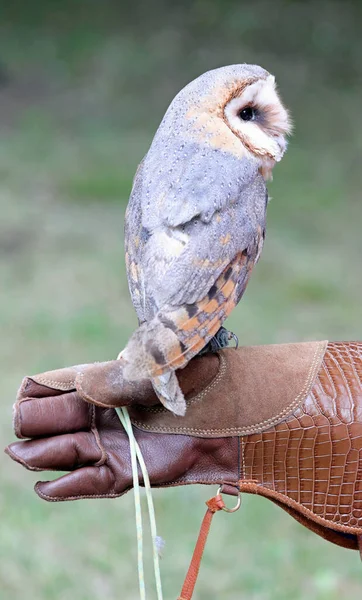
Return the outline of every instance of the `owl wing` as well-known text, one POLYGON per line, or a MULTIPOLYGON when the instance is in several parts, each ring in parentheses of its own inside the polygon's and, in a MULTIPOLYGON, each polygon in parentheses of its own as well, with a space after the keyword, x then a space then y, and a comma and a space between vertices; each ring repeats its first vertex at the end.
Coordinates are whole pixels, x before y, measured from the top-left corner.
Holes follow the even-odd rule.
POLYGON ((129 363, 125 376, 130 379, 149 378, 155 379, 170 371, 184 367, 208 342, 212 338, 243 295, 258 253, 256 245, 253 249, 237 254, 219 276, 202 299, 176 306, 168 305, 161 308, 150 321, 145 322, 135 331, 128 344, 123 356, 129 363))
POLYGON ((125 243, 125 260, 128 283, 132 301, 140 323, 142 323, 145 319, 146 298, 145 293, 143 271, 142 267, 144 251, 150 236, 150 232, 142 225, 142 205, 141 201, 143 185, 143 172, 144 158, 137 169, 134 180, 129 202, 126 210, 124 235, 125 243))
POLYGON ((221 211, 214 211, 207 223, 198 215, 177 227, 159 227, 152 232, 144 245, 139 269, 144 288, 145 297, 150 301, 153 308, 144 324, 136 331, 129 342, 125 356, 134 367, 130 367, 128 374, 131 378, 142 372, 144 377, 157 377, 168 371, 177 369, 187 364, 191 357, 198 353, 215 334, 243 294, 253 266, 259 256, 262 244, 265 220, 265 185, 261 178, 256 178, 249 187, 246 197, 242 196, 221 211))
POLYGON ((205 294, 232 258, 251 243, 258 223, 264 228, 265 208, 265 185, 252 161, 238 159, 220 151, 184 141, 174 149, 166 140, 157 151, 152 147, 138 168, 126 214, 125 237, 127 274, 131 296, 140 322, 150 320, 162 305, 170 302, 174 304, 191 303, 205 294), (229 209, 238 205, 237 216, 230 221, 229 209), (182 161, 178 156, 182 147, 182 161), (233 227, 238 229, 233 236, 233 227))
MULTIPOLYGON (((192 357, 199 353, 208 342, 217 332, 225 320, 237 304, 244 292, 254 264, 253 256, 247 251, 236 255, 219 276, 207 293, 201 300, 176 307, 165 308, 159 312, 156 318, 163 326, 171 330, 174 334, 173 342, 163 346, 161 341, 161 353, 157 345, 152 347, 157 352, 150 351, 154 363, 151 370, 152 377, 159 376, 168 371, 184 367, 192 357)), ((160 337, 164 337, 164 332, 160 337)))

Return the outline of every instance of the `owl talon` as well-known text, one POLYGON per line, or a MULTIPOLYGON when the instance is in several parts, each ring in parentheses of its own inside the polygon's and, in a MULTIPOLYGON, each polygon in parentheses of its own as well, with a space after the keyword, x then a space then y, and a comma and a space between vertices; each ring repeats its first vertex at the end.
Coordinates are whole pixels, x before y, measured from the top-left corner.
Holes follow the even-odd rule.
POLYGON ((232 338, 235 342, 235 349, 237 349, 239 345, 239 341, 238 336, 234 333, 229 331, 228 333, 229 335, 228 339, 231 340, 232 338))
POLYGON ((199 353, 199 357, 207 353, 212 352, 214 353, 219 351, 221 349, 229 346, 230 339, 234 339, 236 349, 238 346, 238 338, 234 333, 229 331, 225 328, 221 327, 215 335, 199 353))

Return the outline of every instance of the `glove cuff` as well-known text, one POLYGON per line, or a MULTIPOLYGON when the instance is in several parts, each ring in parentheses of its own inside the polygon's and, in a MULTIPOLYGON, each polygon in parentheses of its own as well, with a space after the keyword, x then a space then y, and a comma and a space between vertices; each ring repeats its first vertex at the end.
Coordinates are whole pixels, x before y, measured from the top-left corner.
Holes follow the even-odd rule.
POLYGON ((278 423, 294 412, 296 408, 302 404, 312 389, 326 350, 327 342, 314 342, 225 349, 219 352, 219 368, 213 379, 197 394, 186 400, 187 408, 185 417, 176 417, 161 406, 150 406, 132 405, 129 410, 133 424, 141 430, 159 433, 169 433, 211 438, 236 436, 260 432, 278 423))

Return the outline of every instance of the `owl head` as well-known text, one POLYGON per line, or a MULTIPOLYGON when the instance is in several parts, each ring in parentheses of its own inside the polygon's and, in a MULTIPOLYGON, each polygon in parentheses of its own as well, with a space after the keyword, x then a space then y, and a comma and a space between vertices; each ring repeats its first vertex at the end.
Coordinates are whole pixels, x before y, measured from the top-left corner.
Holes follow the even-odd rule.
POLYGON ((205 73, 190 83, 175 97, 166 114, 162 125, 177 135, 231 154, 239 158, 247 158, 257 162, 260 171, 266 180, 271 178, 271 171, 276 162, 280 161, 287 147, 286 137, 291 131, 291 122, 288 112, 283 105, 277 91, 274 76, 257 65, 238 64, 219 68, 205 73))

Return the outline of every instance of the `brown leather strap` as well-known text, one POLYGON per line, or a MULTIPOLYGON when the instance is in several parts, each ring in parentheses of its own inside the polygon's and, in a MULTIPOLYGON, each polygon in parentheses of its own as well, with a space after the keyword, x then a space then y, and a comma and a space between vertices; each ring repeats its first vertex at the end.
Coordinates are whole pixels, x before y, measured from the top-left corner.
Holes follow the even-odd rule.
POLYGON ((213 515, 218 511, 223 509, 225 506, 221 494, 218 494, 206 502, 208 508, 202 522, 199 534, 189 568, 178 600, 191 600, 199 571, 202 557, 209 531, 213 515))

